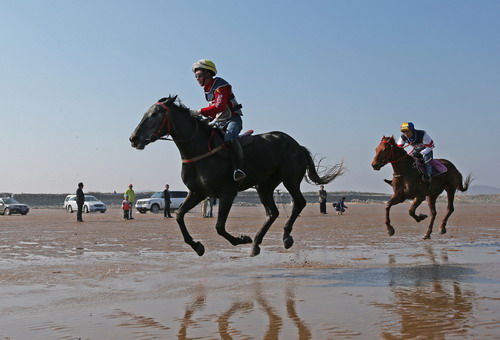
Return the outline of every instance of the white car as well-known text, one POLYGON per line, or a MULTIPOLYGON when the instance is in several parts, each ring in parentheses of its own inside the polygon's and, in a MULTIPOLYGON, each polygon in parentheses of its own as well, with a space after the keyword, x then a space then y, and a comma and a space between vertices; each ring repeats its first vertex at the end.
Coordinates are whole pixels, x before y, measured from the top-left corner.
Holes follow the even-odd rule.
MULTIPOLYGON (((105 213, 107 208, 105 203, 102 202, 95 197, 91 195, 85 195, 85 199, 83 208, 83 212, 87 213, 92 212, 98 212, 105 213)), ((67 195, 64 201, 64 207, 70 214, 77 210, 76 195, 67 195)))
MULTIPOLYGON (((141 213, 145 213, 148 211, 155 213, 157 213, 165 208, 163 191, 155 192, 150 198, 142 199, 137 200, 135 206, 137 210, 141 213)), ((188 193, 185 191, 170 191, 170 197, 171 203, 170 207, 171 211, 178 209, 183 202, 186 197, 188 193)))

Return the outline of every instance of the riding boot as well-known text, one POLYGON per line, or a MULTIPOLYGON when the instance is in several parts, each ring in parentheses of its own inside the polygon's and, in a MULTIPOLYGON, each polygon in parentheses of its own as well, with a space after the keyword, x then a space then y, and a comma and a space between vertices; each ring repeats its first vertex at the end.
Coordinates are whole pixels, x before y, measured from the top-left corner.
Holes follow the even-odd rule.
POLYGON ((429 160, 424 165, 426 172, 426 174, 424 174, 423 179, 425 182, 429 182, 431 181, 432 171, 432 165, 429 160))
POLYGON ((228 149, 230 154, 230 158, 233 166, 234 171, 233 174, 233 179, 236 181, 240 181, 246 177, 246 174, 240 169, 240 165, 243 159, 243 152, 240 144, 238 139, 234 139, 234 140, 227 142, 228 149))

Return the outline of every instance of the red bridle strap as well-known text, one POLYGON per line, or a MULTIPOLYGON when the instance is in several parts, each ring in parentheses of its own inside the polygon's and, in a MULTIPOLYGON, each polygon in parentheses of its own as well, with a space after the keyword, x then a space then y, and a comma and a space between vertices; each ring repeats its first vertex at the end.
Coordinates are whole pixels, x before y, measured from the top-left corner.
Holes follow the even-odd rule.
POLYGON ((161 102, 157 102, 156 104, 157 104, 164 108, 166 112, 162 123, 155 133, 155 136, 159 138, 161 137, 161 132, 165 125, 166 123, 167 125, 167 135, 170 135, 171 130, 170 127, 170 122, 168 118, 168 113, 169 109, 165 104, 161 102))
POLYGON ((381 143, 388 144, 391 146, 391 153, 387 155, 389 156, 384 160, 386 162, 384 163, 389 163, 391 164, 396 163, 400 161, 408 155, 405 151, 405 153, 402 157, 396 160, 389 161, 389 157, 391 157, 391 155, 394 155, 394 149, 395 145, 389 142, 391 141, 382 139, 381 143))

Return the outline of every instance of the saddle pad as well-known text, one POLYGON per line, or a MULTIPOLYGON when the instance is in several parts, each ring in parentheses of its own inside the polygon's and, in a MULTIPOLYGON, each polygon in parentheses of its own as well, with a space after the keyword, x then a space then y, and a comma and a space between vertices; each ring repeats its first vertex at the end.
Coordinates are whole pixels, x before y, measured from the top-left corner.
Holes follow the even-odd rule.
POLYGON ((436 159, 432 159, 431 162, 431 164, 433 168, 433 174, 434 176, 445 172, 447 171, 447 167, 440 161, 436 159))

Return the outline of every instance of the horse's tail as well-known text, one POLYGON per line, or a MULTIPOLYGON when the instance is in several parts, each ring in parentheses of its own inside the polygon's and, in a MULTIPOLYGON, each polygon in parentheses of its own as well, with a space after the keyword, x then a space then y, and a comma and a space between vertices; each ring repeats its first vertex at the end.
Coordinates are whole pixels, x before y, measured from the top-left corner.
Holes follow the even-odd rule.
POLYGON ((323 170, 321 170, 322 176, 318 175, 320 165, 322 158, 316 165, 310 152, 307 148, 303 147, 304 152, 307 159, 307 176, 304 176, 306 181, 311 184, 315 184, 320 185, 327 184, 331 182, 336 178, 344 173, 344 167, 342 162, 333 166, 325 166, 323 170))
POLYGON ((461 182, 457 189, 462 192, 464 192, 468 190, 470 185, 473 180, 471 173, 469 173, 466 178, 463 184, 461 182))

